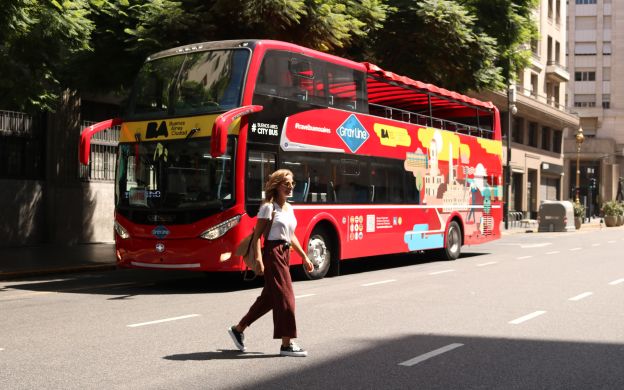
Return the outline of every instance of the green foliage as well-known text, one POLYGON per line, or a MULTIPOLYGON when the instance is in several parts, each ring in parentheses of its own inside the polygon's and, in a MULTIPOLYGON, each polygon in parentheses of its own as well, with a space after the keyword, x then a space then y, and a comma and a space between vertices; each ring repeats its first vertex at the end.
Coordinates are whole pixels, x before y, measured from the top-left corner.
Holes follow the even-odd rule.
POLYGON ((495 64, 497 56, 495 39, 480 31, 476 24, 477 18, 465 7, 456 1, 446 0, 392 0, 388 2, 397 10, 389 16, 383 28, 375 37, 374 55, 381 66, 423 81, 460 91, 490 87, 498 87, 504 84, 500 69, 495 64))
POLYGON ((577 217, 584 217, 586 211, 585 206, 579 203, 574 202, 573 204, 573 208, 574 216, 577 217))
POLYGON ((36 0, 6 0, 0 10, 0 73, 0 108, 30 111, 41 109, 51 109, 63 86, 61 77, 62 69, 75 54, 91 50, 90 35, 94 28, 93 22, 89 19, 90 7, 87 0, 44 1, 36 0))
POLYGON ((539 5, 539 0, 464 0, 464 4, 477 18, 478 29, 496 39, 496 50, 500 55, 496 63, 503 70, 502 74, 507 78, 515 79, 519 71, 528 66, 532 57, 530 43, 539 39, 537 23, 534 17, 534 11, 539 5))
POLYGON ((619 202, 615 201, 608 201, 604 203, 602 207, 602 211, 604 216, 614 216, 623 215, 624 210, 619 202))

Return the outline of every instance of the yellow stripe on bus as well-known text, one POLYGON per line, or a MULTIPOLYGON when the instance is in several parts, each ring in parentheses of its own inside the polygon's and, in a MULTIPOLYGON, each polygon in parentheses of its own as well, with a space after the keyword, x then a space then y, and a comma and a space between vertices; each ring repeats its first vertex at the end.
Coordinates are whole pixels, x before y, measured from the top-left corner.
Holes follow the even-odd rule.
MULTIPOLYGON (((193 129, 197 129, 192 135, 193 138, 198 137, 207 137, 211 135, 213 125, 219 114, 206 115, 146 121, 124 122, 121 126, 120 142, 135 142, 137 138, 141 141, 159 141, 180 139, 184 139, 190 134, 193 129)), ((240 129, 240 118, 234 121, 229 130, 228 134, 238 134, 240 129)))

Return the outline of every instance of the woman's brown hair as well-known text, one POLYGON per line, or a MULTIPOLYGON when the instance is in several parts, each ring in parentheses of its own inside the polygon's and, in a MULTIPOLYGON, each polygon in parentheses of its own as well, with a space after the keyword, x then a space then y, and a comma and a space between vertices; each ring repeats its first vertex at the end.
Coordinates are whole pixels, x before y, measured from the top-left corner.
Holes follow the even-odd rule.
POLYGON ((285 169, 279 169, 271 174, 268 179, 265 185, 265 202, 272 202, 277 196, 277 188, 288 179, 285 177, 289 176, 294 179, 294 176, 291 170, 285 169))

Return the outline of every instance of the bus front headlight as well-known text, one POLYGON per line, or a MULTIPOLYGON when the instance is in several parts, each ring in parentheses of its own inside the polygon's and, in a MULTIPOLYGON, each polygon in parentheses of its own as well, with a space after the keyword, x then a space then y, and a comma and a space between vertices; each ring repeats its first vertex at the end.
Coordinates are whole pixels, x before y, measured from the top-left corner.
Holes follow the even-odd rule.
POLYGON ((120 224, 116 221, 114 221, 114 229, 117 234, 118 234, 120 238, 125 239, 129 238, 130 236, 127 230, 120 224))
POLYGON ((238 216, 233 217, 209 229, 202 233, 200 237, 204 239, 211 240, 217 239, 222 236, 228 231, 238 224, 241 218, 241 215, 236 215, 238 216))

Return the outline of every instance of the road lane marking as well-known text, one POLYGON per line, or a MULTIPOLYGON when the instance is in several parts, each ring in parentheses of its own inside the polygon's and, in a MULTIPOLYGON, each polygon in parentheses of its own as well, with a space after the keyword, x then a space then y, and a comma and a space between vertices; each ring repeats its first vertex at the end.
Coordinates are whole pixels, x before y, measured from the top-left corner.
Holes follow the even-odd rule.
POLYGON ((4 348, 0 348, 0 351, 4 351, 4 348))
POLYGON ((611 240, 609 241, 607 242, 609 243, 616 243, 616 240, 611 240))
POLYGON ((531 244, 521 245, 521 248, 536 248, 543 247, 551 245, 551 243, 534 243, 536 244, 531 244))
POLYGON ((560 253, 560 251, 549 251, 551 252, 546 252, 547 255, 556 254, 560 253))
POLYGON ((305 295, 301 295, 295 296, 296 299, 308 297, 317 295, 315 294, 303 294, 305 295))
POLYGON ((574 248, 568 249, 571 251, 577 251, 583 249, 580 247, 576 247, 578 248, 574 248))
POLYGON ((509 322, 509 324, 513 324, 516 325, 532 319, 546 313, 546 311, 536 311, 534 312, 518 318, 509 322))
POLYGON ((595 243, 591 245, 594 247, 600 246, 600 244, 599 243, 595 243))
POLYGON ((429 273, 429 275, 437 275, 445 273, 453 272, 456 270, 452 269, 447 269, 449 270, 445 270, 437 271, 429 273))
POLYGON ((460 343, 454 343, 443 347, 424 354, 403 362, 399 363, 398 365, 410 367, 429 359, 465 345, 460 343))
POLYGON ((593 292, 585 292, 575 296, 568 299, 571 301, 578 301, 585 298, 590 296, 593 295, 593 292))
POLYGON ((517 257, 518 261, 519 260, 527 259, 532 257, 534 256, 520 256, 522 257, 517 257))
POLYGON ((192 314, 188 315, 176 317, 158 320, 140 323, 135 324, 127 325, 127 327, 137 327, 161 323, 178 320, 201 316, 198 314, 192 314))
POLYGON ((386 280, 375 282, 364 284, 360 285, 363 287, 365 287, 372 286, 382 284, 394 282, 397 280, 395 279, 388 279, 390 280, 386 280))
POLYGON ((493 261, 492 262, 488 262, 475 265, 478 267, 482 267, 490 265, 496 264, 499 262, 493 261))
POLYGON ((624 278, 620 278, 620 279, 615 280, 609 283, 609 285, 616 285, 621 283, 624 282, 624 278))

